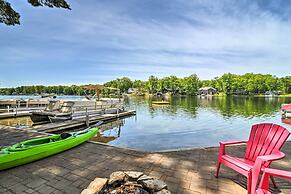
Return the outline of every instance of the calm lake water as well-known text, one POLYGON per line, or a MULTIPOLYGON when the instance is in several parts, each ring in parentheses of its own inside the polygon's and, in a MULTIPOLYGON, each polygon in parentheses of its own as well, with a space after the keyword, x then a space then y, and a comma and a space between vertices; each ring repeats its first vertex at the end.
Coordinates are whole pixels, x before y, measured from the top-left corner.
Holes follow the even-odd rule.
MULTIPOLYGON (((109 144, 123 147, 127 147, 141 150, 154 151, 167 150, 185 148, 201 147, 218 146, 218 142, 222 140, 244 140, 248 138, 250 127, 256 123, 268 122, 275 123, 285 126, 291 131, 291 125, 282 123, 280 111, 281 104, 286 103, 291 103, 291 98, 269 98, 259 97, 255 98, 245 97, 212 97, 204 98, 194 97, 174 98, 170 99, 171 105, 167 106, 153 106, 150 99, 136 98, 132 97, 125 102, 128 109, 135 109, 138 116, 125 119, 122 125, 119 137, 109 143, 109 144)), ((103 134, 113 133, 110 129, 103 134)), ((116 127, 114 130, 118 131, 116 127)))
MULTIPOLYGON (((291 125, 283 123, 281 119, 280 108, 281 104, 286 103, 291 103, 291 98, 275 98, 253 97, 210 97, 206 98, 192 97, 174 97, 170 99, 170 105, 166 106, 155 106, 150 102, 153 100, 140 97, 131 97, 124 100, 126 109, 134 109, 138 112, 136 116, 120 120, 107 124, 102 127, 102 132, 92 140, 106 143, 117 146, 149 151, 155 151, 201 147, 218 146, 218 142, 222 140, 244 140, 248 138, 251 125, 258 123, 267 122, 276 123, 285 126, 291 131, 291 125)), ((23 122, 29 125, 29 120, 24 118, 23 122)), ((20 124, 22 122, 14 121, 14 123, 20 124)))

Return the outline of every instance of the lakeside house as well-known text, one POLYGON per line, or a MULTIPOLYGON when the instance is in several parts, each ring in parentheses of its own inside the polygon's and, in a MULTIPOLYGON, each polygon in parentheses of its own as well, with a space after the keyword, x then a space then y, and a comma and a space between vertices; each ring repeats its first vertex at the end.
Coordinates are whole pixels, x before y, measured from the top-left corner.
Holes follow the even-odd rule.
POLYGON ((217 89, 216 89, 212 87, 203 87, 199 89, 198 90, 198 94, 201 95, 212 95, 217 93, 218 92, 217 89))
POLYGON ((281 92, 279 91, 266 91, 265 94, 265 96, 276 96, 280 95, 281 92))
POLYGON ((138 90, 135 88, 129 88, 127 92, 128 94, 132 94, 136 92, 138 90))

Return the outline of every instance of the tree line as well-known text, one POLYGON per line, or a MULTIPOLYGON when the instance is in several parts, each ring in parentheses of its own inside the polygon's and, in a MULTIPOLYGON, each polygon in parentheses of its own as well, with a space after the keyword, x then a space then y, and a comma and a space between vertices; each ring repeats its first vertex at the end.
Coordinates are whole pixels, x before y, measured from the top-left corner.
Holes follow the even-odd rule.
POLYGON ((221 76, 222 77, 217 77, 211 80, 202 81, 202 85, 208 85, 213 87, 226 94, 263 94, 268 91, 277 91, 283 94, 291 94, 291 76, 287 76, 279 78, 275 76, 268 74, 259 74, 247 73, 243 75, 239 75, 227 73, 221 76))
MULTIPOLYGON (((198 93, 198 89, 202 87, 213 87, 219 92, 228 95, 237 94, 244 95, 263 94, 268 91, 277 91, 283 94, 291 94, 291 76, 281 77, 281 78, 268 74, 258 74, 248 73, 243 75, 239 75, 228 73, 210 80, 200 80, 196 74, 185 77, 179 78, 173 75, 161 78, 151 75, 146 81, 138 80, 132 80, 127 77, 118 78, 114 80, 105 83, 104 85, 103 94, 107 95, 111 92, 117 93, 116 90, 112 90, 109 88, 115 88, 119 90, 119 93, 127 93, 130 88, 134 88, 134 91, 140 93, 145 93, 147 92, 151 94, 160 93, 165 93, 169 92, 173 94, 188 95, 195 95, 198 93)), ((94 94, 94 91, 90 90, 85 90, 80 86, 73 85, 71 86, 49 86, 38 85, 34 86, 23 86, 12 88, 0 88, 0 95, 10 95, 15 94, 29 95, 45 93, 53 93, 61 95, 77 95, 94 94)))
POLYGON ((248 73, 241 75, 226 73, 219 77, 209 80, 200 80, 196 74, 181 78, 174 76, 169 76, 161 78, 151 75, 147 81, 135 80, 131 80, 126 77, 116 79, 106 83, 103 85, 110 87, 114 87, 119 88, 122 92, 126 92, 130 88, 134 88, 138 91, 151 93, 152 94, 160 92, 161 93, 171 92, 172 94, 191 95, 196 95, 200 87, 211 87, 215 88, 219 92, 228 95, 236 94, 241 95, 247 95, 264 94, 268 91, 274 91, 278 92, 282 94, 291 94, 291 76, 282 77, 280 78, 273 75, 267 74, 260 74, 248 73))
POLYGON ((21 86, 13 88, 0 88, 0 94, 3 95, 39 95, 44 93, 48 93, 51 94, 51 93, 59 95, 77 95, 94 94, 94 91, 87 91, 81 88, 81 86, 71 85, 73 86, 61 86, 63 85, 55 86, 48 86, 38 85, 34 85, 32 86, 21 86))

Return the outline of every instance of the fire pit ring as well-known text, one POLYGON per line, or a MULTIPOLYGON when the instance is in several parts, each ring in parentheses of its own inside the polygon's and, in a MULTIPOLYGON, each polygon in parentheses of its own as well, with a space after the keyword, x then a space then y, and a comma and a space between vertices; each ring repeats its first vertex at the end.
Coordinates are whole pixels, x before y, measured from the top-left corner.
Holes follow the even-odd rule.
POLYGON ((172 194, 168 189, 167 185, 162 181, 148 176, 141 172, 133 171, 116 171, 111 174, 109 179, 105 178, 95 178, 95 180, 91 182, 87 189, 83 190, 81 194, 172 194))

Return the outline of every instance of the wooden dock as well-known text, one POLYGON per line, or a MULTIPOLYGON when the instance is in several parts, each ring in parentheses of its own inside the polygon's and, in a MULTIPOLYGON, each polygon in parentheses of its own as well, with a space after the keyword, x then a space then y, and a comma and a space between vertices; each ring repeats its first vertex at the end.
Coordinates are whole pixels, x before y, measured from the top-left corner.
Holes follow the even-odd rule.
POLYGON ((46 107, 48 105, 49 101, 48 100, 44 100, 38 99, 40 100, 32 99, 9 99, 5 100, 0 100, 0 107, 2 111, 5 110, 11 110, 15 108, 35 108, 46 107))
MULTIPOLYGON (((0 112, 0 119, 17 118, 17 117, 30 116, 32 111, 35 111, 44 110, 44 108, 20 108, 15 111, 5 112, 1 112, 1 109, 0 112)), ((110 108, 108 109, 98 109, 94 110, 90 109, 86 111, 87 110, 74 111, 72 115, 75 118, 81 117, 85 115, 86 114, 93 115, 105 113, 109 110, 110 110, 110 108)))
POLYGON ((35 137, 40 137, 49 135, 55 132, 69 130, 76 128, 86 127, 86 126, 88 122, 91 126, 99 121, 101 121, 108 122, 132 116, 136 114, 136 111, 132 110, 133 111, 125 111, 118 114, 112 114, 94 115, 87 117, 89 118, 87 121, 86 117, 81 117, 71 120, 58 123, 52 123, 40 125, 38 125, 26 128, 18 128, 6 126, 0 126, 0 148, 2 147, 11 145, 16 143, 22 141, 35 137))
POLYGON ((0 119, 12 118, 19 117, 28 116, 32 113, 29 113, 32 111, 19 111, 15 112, 12 112, 0 113, 0 119))
MULTIPOLYGON (((49 135, 56 132, 60 132, 68 130, 79 129, 87 126, 92 125, 100 121, 109 122, 131 116, 135 115, 136 111, 132 110, 128 111, 124 111, 123 104, 123 100, 117 99, 104 99, 99 101, 75 101, 74 100, 75 104, 73 108, 72 115, 73 119, 57 123, 50 123, 23 128, 20 128, 0 126, 0 132, 5 134, 8 136, 2 136, 4 139, 0 139, 3 143, 3 145, 0 141, 0 146, 6 146, 10 143, 8 142, 5 143, 5 138, 13 143, 27 139, 30 137, 41 135, 49 135)), ((4 108, 0 110, 0 119, 20 117, 25 116, 31 116, 31 111, 44 109, 46 106, 46 102, 42 101, 34 100, 25 101, 24 100, 25 104, 19 102, 21 101, 11 100, 2 101, 0 103, 0 108, 4 108), (6 104, 7 108, 5 110, 6 104)))
POLYGON ((40 125, 38 125, 23 129, 24 130, 35 131, 39 132, 52 133, 57 131, 61 131, 79 127, 86 126, 87 124, 91 125, 98 122, 99 121, 103 121, 105 122, 117 119, 119 119, 135 115, 137 111, 133 110, 130 110, 132 111, 127 111, 121 112, 117 114, 111 114, 93 115, 88 117, 88 120, 85 116, 76 118, 74 119, 58 123, 51 123, 40 125))
MULTIPOLYGON (((17 100, 0 100, 0 119, 12 118, 25 116, 29 116, 31 114, 28 112, 39 110, 44 110, 49 102, 48 100, 21 100, 23 101, 17 100)), ((102 99, 99 101, 92 101, 94 100, 88 101, 73 101, 74 105, 72 109, 73 115, 73 117, 77 117, 85 114, 85 112, 89 114, 89 115, 93 115, 98 113, 101 114, 101 112, 106 112, 106 110, 114 108, 118 108, 122 109, 123 105, 123 100, 121 99, 102 99)), ((67 101, 60 100, 60 104, 67 101)))

